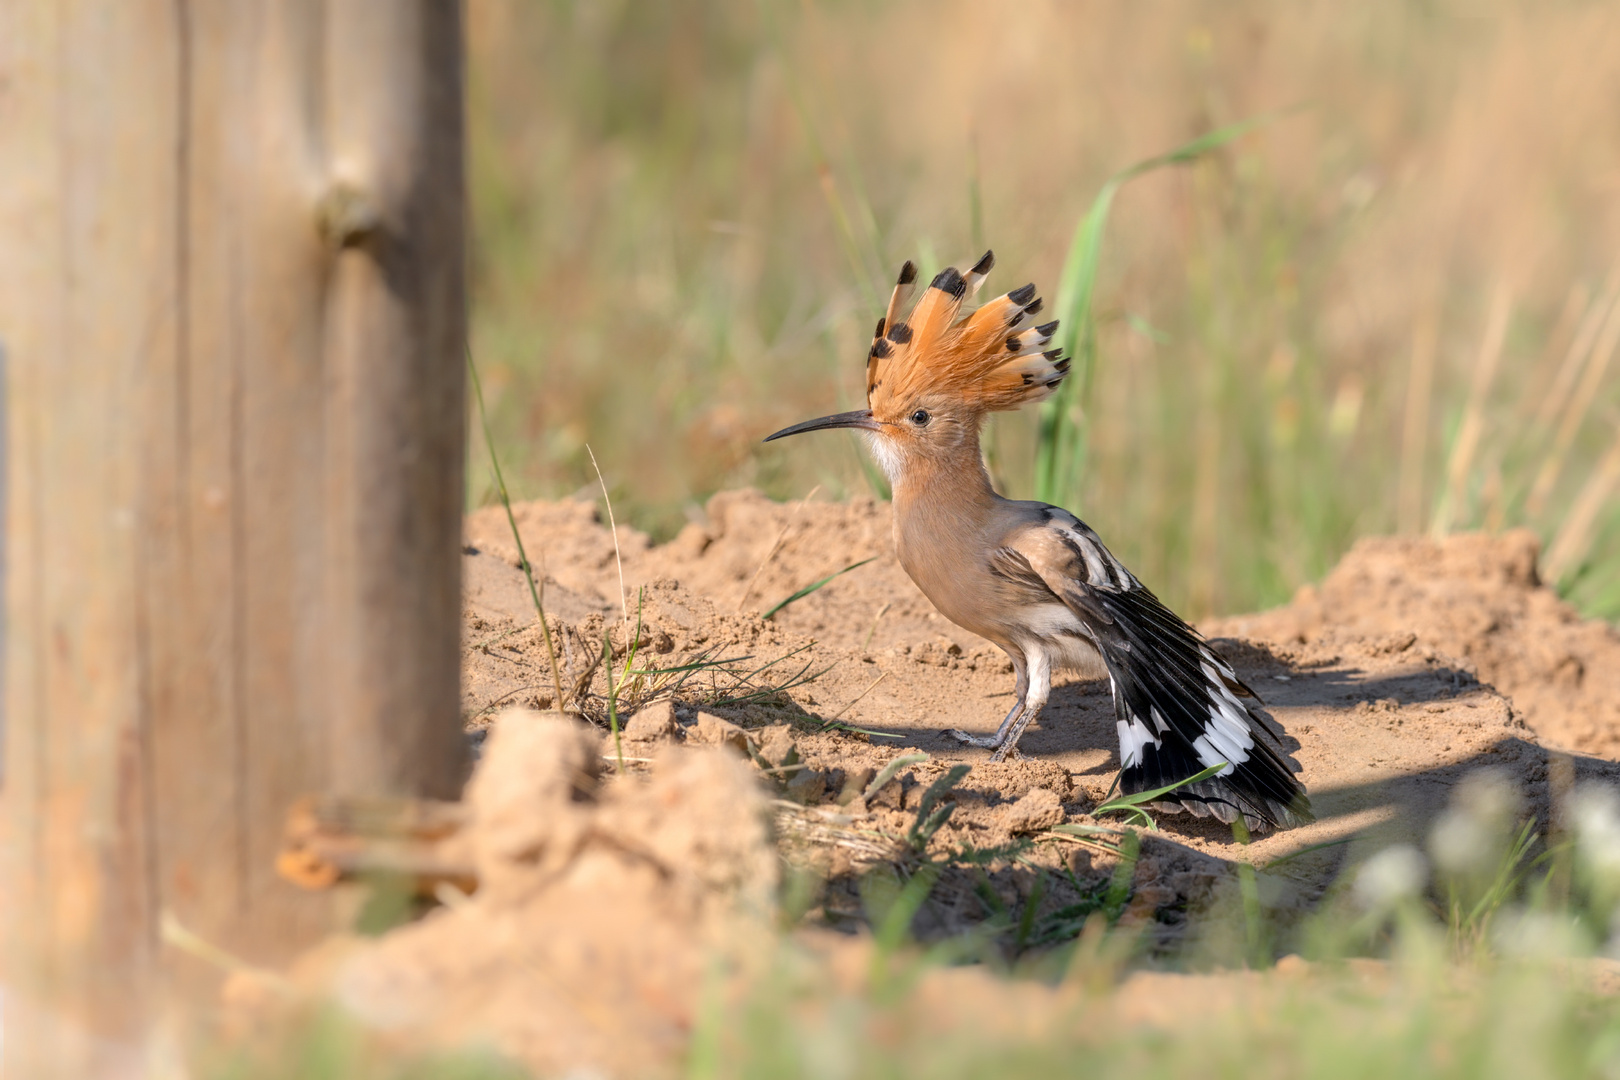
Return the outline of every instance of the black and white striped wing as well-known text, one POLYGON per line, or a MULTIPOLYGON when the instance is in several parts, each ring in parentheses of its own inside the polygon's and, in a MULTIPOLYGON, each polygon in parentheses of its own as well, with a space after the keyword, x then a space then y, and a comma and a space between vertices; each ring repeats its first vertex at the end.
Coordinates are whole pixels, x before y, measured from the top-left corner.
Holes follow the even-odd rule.
POLYGON ((1168 786, 1224 761, 1227 765, 1217 775, 1174 793, 1181 808, 1230 823, 1241 813, 1251 829, 1294 826, 1313 820, 1306 794, 1283 760, 1260 713, 1260 700, 1236 675, 1231 666, 1120 563, 1087 526, 1059 508, 1049 508, 1045 525, 1025 532, 1013 544, 1048 587, 1073 612, 1101 654, 1110 675, 1121 747, 1121 788, 1127 795, 1168 786))

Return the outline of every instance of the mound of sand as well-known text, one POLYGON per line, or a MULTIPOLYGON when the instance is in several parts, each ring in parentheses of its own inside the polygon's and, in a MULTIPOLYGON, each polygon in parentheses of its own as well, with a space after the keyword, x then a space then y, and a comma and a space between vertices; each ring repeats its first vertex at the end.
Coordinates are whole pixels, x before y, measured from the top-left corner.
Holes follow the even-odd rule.
MULTIPOLYGON (((1499 742, 1482 731, 1595 757, 1615 756, 1620 729, 1620 638, 1608 624, 1582 620, 1535 577, 1536 545, 1529 533, 1362 541, 1322 585, 1276 611, 1211 621, 1205 625, 1300 743, 1300 762, 1313 789, 1362 784, 1369 766, 1415 775, 1438 763, 1425 747, 1450 763, 1499 742), (1414 742, 1409 727, 1434 735, 1414 742)), ((897 745, 916 746, 944 758, 975 760, 933 736, 946 726, 988 729, 1010 703, 1011 680, 1000 651, 942 619, 904 574, 893 554, 889 507, 866 498, 839 503, 777 504, 750 490, 715 495, 705 517, 662 546, 623 526, 617 535, 630 608, 643 585, 680 591, 689 640, 734 641, 765 658, 798 648, 826 674, 794 692, 788 712, 843 720, 903 736, 897 745), (794 603, 765 624, 750 616, 802 587, 866 558, 873 560, 794 603)), ((505 693, 549 703, 533 668, 532 609, 502 512, 486 508, 467 518, 468 645, 505 632, 512 636, 469 652, 466 705, 470 717, 505 693)), ((550 578, 547 608, 600 639, 595 614, 610 624, 620 620, 620 568, 611 535, 589 503, 524 503, 515 509, 528 549, 550 578)), ((1105 684, 1070 677, 1023 745, 1031 758, 1062 762, 1084 791, 1111 775, 1114 747, 1105 684)), ((755 724, 775 718, 758 710, 735 717, 755 724)))
MULTIPOLYGON (((864 497, 840 503, 777 504, 753 489, 718 493, 707 504, 705 522, 690 524, 668 544, 653 546, 641 532, 621 526, 617 535, 631 607, 637 585, 672 578, 725 613, 761 612, 805 586, 866 559, 873 560, 779 613, 774 623, 829 645, 880 650, 941 636, 961 646, 983 643, 946 622, 911 582, 893 556, 890 506, 864 497)), ((513 509, 530 555, 559 589, 558 610, 565 618, 588 611, 618 612, 620 591, 613 534, 601 525, 593 504, 567 501, 519 503, 513 509)), ((503 509, 496 507, 473 512, 466 524, 467 545, 515 568, 518 560, 503 509)), ((469 592, 468 604, 527 620, 533 606, 524 588, 483 585, 488 576, 471 569, 468 577, 481 583, 469 592)))
POLYGON ((378 939, 329 945, 309 960, 298 981, 339 1001, 371 1030, 405 1048, 481 1045, 493 1047, 544 1076, 584 1069, 595 1075, 654 1075, 667 1071, 683 1051, 702 1003, 698 991, 718 971, 729 980, 769 946, 779 866, 757 777, 734 755, 669 747, 641 783, 603 782, 598 736, 578 720, 515 709, 502 715, 465 795, 471 818, 458 840, 470 849, 478 890, 378 939))
POLYGON ((1305 587, 1290 605, 1263 614, 1223 620, 1208 630, 1290 647, 1304 645, 1312 656, 1341 649, 1392 655, 1408 653, 1439 656, 1505 694, 1545 745, 1602 757, 1616 757, 1620 749, 1620 635, 1604 621, 1584 620, 1537 579, 1538 540, 1526 530, 1495 536, 1469 533, 1440 541, 1424 538, 1370 538, 1359 541, 1318 588, 1305 587))
MULTIPOLYGON (((1207 634, 1245 639, 1299 658, 1346 654, 1435 659, 1504 693, 1546 745, 1606 757, 1620 752, 1620 633, 1603 621, 1583 620, 1537 578, 1538 545, 1534 535, 1520 529, 1497 536, 1469 534, 1445 538, 1373 538, 1360 541, 1319 587, 1305 587, 1290 605, 1266 613, 1213 620, 1203 627, 1207 634)), ((893 557, 889 506, 863 497, 844 503, 777 504, 747 489, 717 494, 708 504, 705 522, 690 524, 673 542, 656 546, 635 529, 618 529, 624 579, 633 606, 636 587, 659 579, 675 580, 725 613, 761 611, 800 588, 859 561, 873 560, 778 613, 772 625, 829 646, 871 655, 938 650, 957 660, 984 651, 987 644, 940 618, 893 557)), ((527 545, 552 582, 553 606, 563 618, 616 613, 621 592, 613 538, 588 502, 524 503, 514 508, 527 545)), ((532 619, 532 601, 516 575, 516 553, 502 510, 487 507, 468 517, 466 537, 475 554, 468 557, 468 610, 526 623, 532 619)))

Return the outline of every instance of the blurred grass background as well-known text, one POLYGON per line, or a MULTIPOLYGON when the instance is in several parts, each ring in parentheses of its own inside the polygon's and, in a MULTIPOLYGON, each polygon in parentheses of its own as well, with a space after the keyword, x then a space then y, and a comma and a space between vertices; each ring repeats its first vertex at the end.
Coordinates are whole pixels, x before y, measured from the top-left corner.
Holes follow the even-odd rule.
MULTIPOLYGON (((1222 125, 1277 112, 1272 122, 1196 163, 1132 180, 1113 207, 1096 295, 1099 368, 1075 416, 1088 450, 1065 498, 1168 601, 1192 616, 1273 605, 1326 571, 1357 535, 1529 524, 1549 542, 1548 573, 1585 612, 1620 617, 1620 445, 1612 358, 1620 313, 1620 10, 1597 2, 1262 3, 1257 0, 992 4, 794 0, 469 0, 471 177, 475 228, 473 349, 484 372, 497 444, 518 497, 599 496, 585 444, 601 462, 620 519, 667 538, 718 489, 752 484, 781 499, 821 486, 834 497, 872 490, 853 437, 759 446, 761 436, 787 423, 859 404, 865 345, 896 266, 910 256, 932 270, 996 249, 995 293, 1034 279, 1051 302, 1073 229, 1103 182, 1118 169, 1222 125)), ((1034 415, 995 418, 986 450, 1005 494, 1033 494, 1034 415)), ((485 454, 473 448, 470 500, 491 499, 485 454)))

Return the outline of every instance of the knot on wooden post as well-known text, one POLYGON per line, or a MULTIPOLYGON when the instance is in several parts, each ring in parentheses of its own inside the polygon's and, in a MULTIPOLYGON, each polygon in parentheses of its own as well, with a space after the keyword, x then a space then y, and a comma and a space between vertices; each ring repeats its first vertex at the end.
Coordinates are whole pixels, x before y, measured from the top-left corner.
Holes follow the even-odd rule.
POLYGON ((382 224, 382 214, 371 195, 362 188, 346 181, 336 181, 322 196, 317 206, 317 225, 322 236, 333 250, 358 247, 379 230, 382 224))

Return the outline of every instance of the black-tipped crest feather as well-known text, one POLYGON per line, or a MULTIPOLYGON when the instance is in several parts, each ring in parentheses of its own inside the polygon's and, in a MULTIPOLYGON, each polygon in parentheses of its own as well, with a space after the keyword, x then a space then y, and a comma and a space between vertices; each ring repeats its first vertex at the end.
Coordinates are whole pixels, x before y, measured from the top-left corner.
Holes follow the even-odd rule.
POLYGON ((965 295, 967 286, 960 272, 954 267, 947 267, 938 274, 931 283, 930 287, 946 293, 955 299, 959 299, 965 295))

